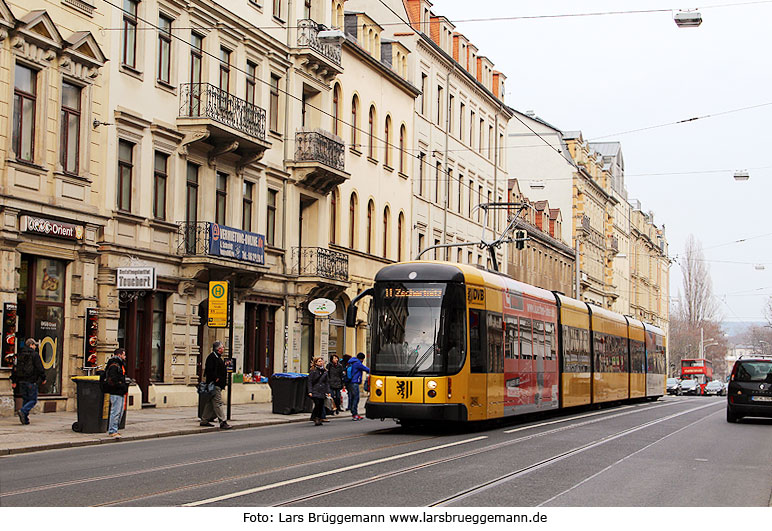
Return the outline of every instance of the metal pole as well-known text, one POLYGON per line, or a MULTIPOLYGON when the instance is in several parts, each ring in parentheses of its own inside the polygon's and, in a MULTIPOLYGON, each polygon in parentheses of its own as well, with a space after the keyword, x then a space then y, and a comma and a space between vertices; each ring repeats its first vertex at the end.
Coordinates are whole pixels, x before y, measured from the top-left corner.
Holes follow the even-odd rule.
MULTIPOLYGON (((230 280, 228 281, 229 303, 229 342, 228 349, 229 356, 232 360, 234 359, 233 352, 233 337, 234 331, 233 318, 233 291, 230 280)), ((227 414, 226 416, 227 420, 231 420, 231 407, 232 385, 232 374, 229 369, 227 372, 227 385, 228 389, 227 398, 227 414)))

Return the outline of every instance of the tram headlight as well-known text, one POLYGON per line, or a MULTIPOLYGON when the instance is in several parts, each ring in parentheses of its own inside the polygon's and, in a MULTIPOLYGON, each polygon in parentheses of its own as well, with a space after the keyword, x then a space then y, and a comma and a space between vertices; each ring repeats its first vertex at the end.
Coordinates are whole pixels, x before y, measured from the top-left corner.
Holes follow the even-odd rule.
POLYGON ((432 389, 427 392, 428 397, 431 398, 435 398, 437 394, 435 390, 432 389))
POLYGON ((427 382, 427 388, 431 390, 433 390, 437 388, 437 382, 432 380, 431 380, 427 382))
POLYGON ((375 384, 376 388, 382 388, 384 384, 383 380, 381 379, 376 379, 375 384))

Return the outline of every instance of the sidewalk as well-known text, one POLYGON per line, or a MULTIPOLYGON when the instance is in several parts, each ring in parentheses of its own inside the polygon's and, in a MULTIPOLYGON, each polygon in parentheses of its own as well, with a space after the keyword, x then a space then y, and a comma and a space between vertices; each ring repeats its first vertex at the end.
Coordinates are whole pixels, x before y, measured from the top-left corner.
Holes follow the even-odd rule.
MULTIPOLYGON (((44 413, 30 415, 30 425, 22 425, 17 416, 9 417, 0 417, 0 456, 37 451, 143 439, 218 431, 219 427, 200 427, 196 407, 179 407, 175 408, 152 408, 127 411, 126 428, 120 430, 123 436, 121 439, 110 438, 106 433, 87 434, 74 432, 71 427, 77 419, 77 412, 44 413)), ((235 429, 287 423, 308 421, 310 413, 287 415, 273 414, 271 403, 233 405, 229 423, 235 429)))

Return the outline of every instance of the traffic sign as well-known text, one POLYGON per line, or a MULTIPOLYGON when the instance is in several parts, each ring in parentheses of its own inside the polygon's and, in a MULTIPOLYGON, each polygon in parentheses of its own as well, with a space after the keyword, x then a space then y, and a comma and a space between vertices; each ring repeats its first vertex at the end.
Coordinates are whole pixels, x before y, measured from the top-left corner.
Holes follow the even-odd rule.
POLYGON ((208 315, 208 326, 212 328, 223 328, 228 327, 229 321, 228 309, 229 303, 228 291, 229 285, 227 281, 209 281, 209 288, 208 315))

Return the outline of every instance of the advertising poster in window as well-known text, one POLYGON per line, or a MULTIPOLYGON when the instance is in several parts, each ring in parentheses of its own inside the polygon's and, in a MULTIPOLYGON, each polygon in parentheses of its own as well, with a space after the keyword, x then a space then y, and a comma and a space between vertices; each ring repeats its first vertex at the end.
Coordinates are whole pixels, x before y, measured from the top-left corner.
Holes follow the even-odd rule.
POLYGON ((63 308, 56 306, 37 305, 35 309, 34 337, 40 341, 39 351, 45 372, 46 383, 40 387, 39 394, 61 394, 60 384, 62 361, 63 331, 63 308))
POLYGON ((36 298, 38 302, 45 302, 62 303, 64 293, 64 266, 62 262, 46 259, 39 259, 37 264, 36 285, 36 298))

